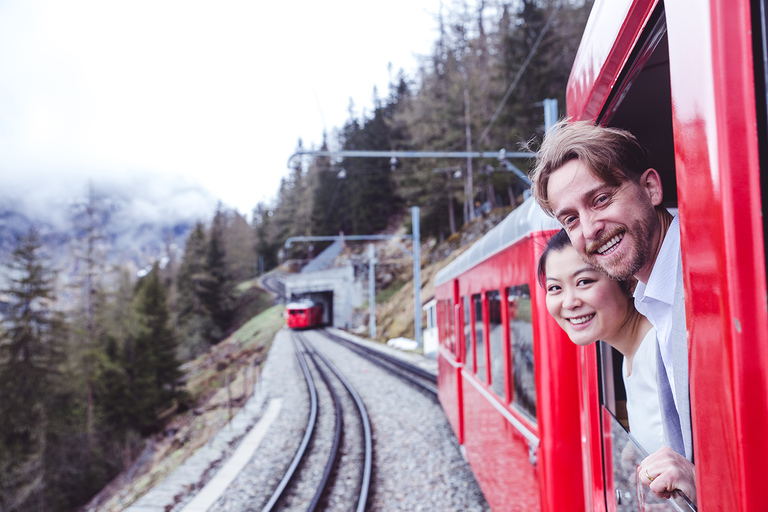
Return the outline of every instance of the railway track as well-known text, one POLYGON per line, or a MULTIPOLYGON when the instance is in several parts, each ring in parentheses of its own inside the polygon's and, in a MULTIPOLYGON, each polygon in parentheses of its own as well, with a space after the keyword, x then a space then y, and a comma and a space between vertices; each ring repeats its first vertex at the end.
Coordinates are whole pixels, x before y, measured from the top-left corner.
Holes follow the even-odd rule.
POLYGON ((293 509, 312 511, 326 508, 331 495, 336 494, 336 501, 347 501, 349 507, 361 512, 365 510, 371 479, 373 451, 370 421, 363 401, 350 383, 328 358, 300 333, 291 333, 294 351, 302 370, 310 398, 310 412, 302 440, 287 470, 262 511, 293 509), (360 461, 353 457, 344 462, 347 466, 343 470, 338 466, 341 462, 340 452, 343 440, 350 443, 358 442, 363 455, 360 461), (361 475, 358 493, 350 493, 348 487, 334 489, 334 483, 340 480, 337 476, 342 472, 361 475), (346 425, 344 407, 356 410, 362 432, 350 432, 355 427, 346 425), (318 428, 320 415, 325 415, 324 424, 333 423, 333 429, 318 428), (321 380, 326 392, 320 392, 313 371, 321 380), (322 472, 318 471, 320 459, 324 460, 322 472), (326 439, 319 442, 319 436, 331 437, 330 442, 326 439), (345 400, 344 393, 352 400, 345 400))
POLYGON ((322 334, 352 351, 356 354, 388 371, 437 399, 437 379, 434 374, 423 369, 416 365, 407 362, 397 357, 387 354, 383 352, 352 341, 323 329, 322 334))
MULTIPOLYGON (((283 329, 276 337, 264 370, 259 396, 269 411, 276 405, 279 411, 264 429, 263 440, 226 484, 214 485, 218 474, 200 491, 186 496, 174 495, 174 503, 164 507, 172 512, 204 512, 214 510, 354 510, 358 511, 401 510, 487 510, 487 506, 462 457, 440 407, 429 392, 414 392, 413 384, 380 364, 381 357, 372 358, 366 351, 338 340, 339 336, 319 330, 296 332, 283 329), (196 508, 195 501, 201 503, 208 490, 207 506, 196 508)), ((434 375, 423 379, 434 382, 434 375)))

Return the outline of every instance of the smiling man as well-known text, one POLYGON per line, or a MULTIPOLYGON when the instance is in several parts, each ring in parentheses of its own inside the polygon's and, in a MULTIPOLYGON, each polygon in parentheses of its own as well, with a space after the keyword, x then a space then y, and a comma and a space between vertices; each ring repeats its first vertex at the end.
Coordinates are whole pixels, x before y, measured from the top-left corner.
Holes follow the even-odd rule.
POLYGON ((537 165, 532 176, 534 197, 545 211, 559 220, 566 230, 574 247, 584 260, 614 279, 625 280, 634 277, 639 281, 635 291, 635 305, 639 312, 646 316, 657 329, 657 377, 667 447, 649 456, 640 466, 641 479, 659 496, 669 497, 673 489, 679 489, 695 501, 695 491, 690 413, 683 277, 680 250, 679 221, 662 206, 663 192, 659 173, 648 165, 648 154, 631 133, 620 129, 606 128, 580 121, 559 123, 546 137, 540 149, 537 165))

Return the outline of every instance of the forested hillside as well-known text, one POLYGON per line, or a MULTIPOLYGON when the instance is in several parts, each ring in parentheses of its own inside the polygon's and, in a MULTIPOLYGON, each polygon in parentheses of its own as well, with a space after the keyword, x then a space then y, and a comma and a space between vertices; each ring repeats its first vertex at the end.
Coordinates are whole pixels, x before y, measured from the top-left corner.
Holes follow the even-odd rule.
POLYGON ((72 510, 86 502, 118 473, 132 464, 143 450, 147 436, 161 434, 174 414, 194 407, 202 397, 189 387, 180 364, 208 351, 245 322, 271 305, 272 299, 266 292, 246 285, 255 272, 255 232, 241 215, 219 208, 208 227, 196 224, 181 255, 169 247, 166 253, 156 254, 157 263, 139 272, 139 277, 110 250, 109 202, 92 190, 85 203, 73 209, 71 232, 51 235, 35 224, 16 239, 14 249, 0 264, 4 283, 0 295, 0 510, 72 510))
MULTIPOLYGON (((135 264, 110 245, 110 201, 92 191, 72 215, 70 232, 62 235, 30 222, 12 245, 3 242, 4 261, 0 261, 0 316, 0 511, 64 511, 76 509, 137 458, 149 436, 162 435, 173 415, 194 407, 198 398, 186 385, 182 364, 206 352, 270 304, 270 298, 248 281, 288 259, 305 259, 322 248, 298 243, 286 254, 281 251, 286 237, 302 235, 371 234, 392 226, 412 205, 420 206, 423 238, 446 239, 481 212, 519 203, 524 187, 495 160, 402 159, 394 164, 387 159, 295 158, 274 199, 256 205, 251 223, 238 213, 219 206, 209 222, 195 224, 182 248, 175 247, 174 233, 168 233, 165 250, 151 252, 156 262, 135 275, 135 264)), ((325 135, 321 150, 371 150, 511 151, 543 132, 543 99, 556 98, 563 107, 566 81, 592 3, 575 0, 478 0, 477 4, 447 2, 435 22, 440 36, 414 76, 395 72, 385 93, 374 92, 373 108, 359 111, 351 104, 346 125, 325 135)), ((526 171, 532 163, 518 159, 514 164, 526 171)))
MULTIPOLYGON (((350 104, 348 121, 341 129, 325 135, 321 150, 349 150, 520 151, 520 146, 543 134, 544 122, 542 99, 555 98, 563 110, 566 83, 592 2, 555 0, 504 2, 481 0, 476 5, 447 3, 437 21, 440 36, 431 55, 425 56, 415 77, 400 72, 393 76, 385 96, 373 90, 373 109, 359 112, 350 104)), ((347 158, 339 160, 321 156, 313 159, 294 158, 292 171, 282 180, 275 202, 258 204, 254 218, 259 241, 258 250, 268 268, 277 264, 278 252, 287 236, 308 235, 367 234, 383 230, 390 216, 416 204, 421 208, 422 234, 442 238, 451 234, 474 213, 519 202, 524 186, 495 160, 428 159, 400 159, 394 167, 388 158, 347 158), (473 185, 470 191, 466 185, 471 172, 473 185)), ((307 246, 295 245, 287 257, 307 257, 307 246)), ((513 164, 526 171, 532 162, 518 159, 513 164)), ((307 150, 299 140, 297 150, 307 150)))

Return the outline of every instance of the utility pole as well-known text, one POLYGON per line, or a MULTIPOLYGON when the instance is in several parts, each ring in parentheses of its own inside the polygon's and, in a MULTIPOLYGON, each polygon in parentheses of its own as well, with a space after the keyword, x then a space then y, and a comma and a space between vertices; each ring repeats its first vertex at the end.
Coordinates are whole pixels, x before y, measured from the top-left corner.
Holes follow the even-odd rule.
POLYGON ((420 244, 420 214, 419 207, 411 207, 412 217, 413 243, 413 260, 414 282, 414 318, 415 338, 418 347, 422 347, 421 314, 421 267, 420 244))
POLYGON ((375 256, 375 249, 373 244, 368 244, 369 269, 369 273, 368 277, 369 281, 369 336, 371 339, 375 339, 377 334, 376 330, 375 301, 375 265, 376 261, 375 256))

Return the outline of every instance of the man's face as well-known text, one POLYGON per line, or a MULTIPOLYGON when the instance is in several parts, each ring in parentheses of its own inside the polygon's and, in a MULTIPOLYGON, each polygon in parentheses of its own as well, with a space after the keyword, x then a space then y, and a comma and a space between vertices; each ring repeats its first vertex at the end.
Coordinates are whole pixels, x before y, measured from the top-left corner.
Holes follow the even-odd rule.
POLYGON ((645 270, 649 273, 653 265, 654 245, 660 227, 653 203, 662 199, 649 191, 648 187, 628 180, 617 186, 607 184, 593 174, 588 167, 578 160, 572 160, 552 173, 548 181, 547 194, 556 217, 565 228, 577 252, 589 263, 615 279, 625 280, 645 270))

